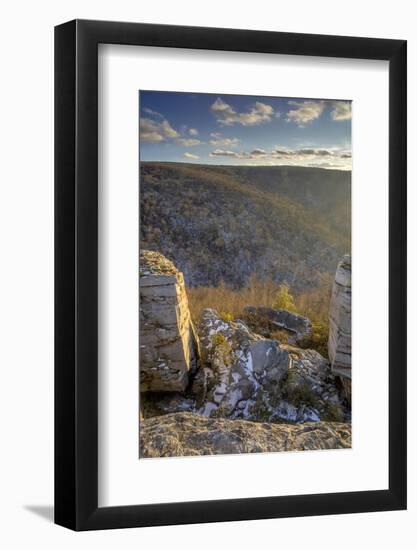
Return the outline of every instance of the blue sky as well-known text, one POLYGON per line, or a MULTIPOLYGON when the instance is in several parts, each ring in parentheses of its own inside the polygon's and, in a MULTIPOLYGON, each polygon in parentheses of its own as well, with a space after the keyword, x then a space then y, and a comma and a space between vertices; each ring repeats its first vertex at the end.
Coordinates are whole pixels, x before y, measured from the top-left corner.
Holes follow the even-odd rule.
POLYGON ((351 102, 317 99, 250 96, 219 94, 203 94, 175 92, 140 91, 139 95, 140 111, 140 159, 146 161, 170 161, 206 164, 319 166, 325 168, 351 170, 351 102))

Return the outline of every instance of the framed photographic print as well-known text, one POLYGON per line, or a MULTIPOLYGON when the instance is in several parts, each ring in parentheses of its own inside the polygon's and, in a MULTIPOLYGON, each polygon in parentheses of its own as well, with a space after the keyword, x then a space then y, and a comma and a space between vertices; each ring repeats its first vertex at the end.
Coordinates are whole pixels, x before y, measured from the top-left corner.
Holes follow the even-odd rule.
POLYGON ((55 27, 55 231, 56 277, 55 384, 55 522, 75 530, 99 529, 406 509, 406 41, 77 20, 55 27))

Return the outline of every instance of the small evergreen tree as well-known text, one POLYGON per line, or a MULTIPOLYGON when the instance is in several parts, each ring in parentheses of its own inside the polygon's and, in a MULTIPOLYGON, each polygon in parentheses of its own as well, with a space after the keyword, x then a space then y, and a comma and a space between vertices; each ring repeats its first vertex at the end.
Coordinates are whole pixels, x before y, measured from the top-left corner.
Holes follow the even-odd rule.
POLYGON ((289 311, 295 311, 295 306, 294 299, 287 284, 283 283, 279 287, 275 294, 274 299, 272 306, 275 309, 283 309, 289 311))

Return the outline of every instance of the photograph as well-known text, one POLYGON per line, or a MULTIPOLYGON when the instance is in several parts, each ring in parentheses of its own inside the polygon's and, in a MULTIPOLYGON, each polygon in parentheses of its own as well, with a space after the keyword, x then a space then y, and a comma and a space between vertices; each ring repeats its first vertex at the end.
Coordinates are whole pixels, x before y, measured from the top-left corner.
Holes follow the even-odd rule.
POLYGON ((351 101, 345 100, 271 97, 155 91, 139 91, 140 208, 139 285, 139 358, 140 366, 139 457, 143 458, 351 448, 351 101))

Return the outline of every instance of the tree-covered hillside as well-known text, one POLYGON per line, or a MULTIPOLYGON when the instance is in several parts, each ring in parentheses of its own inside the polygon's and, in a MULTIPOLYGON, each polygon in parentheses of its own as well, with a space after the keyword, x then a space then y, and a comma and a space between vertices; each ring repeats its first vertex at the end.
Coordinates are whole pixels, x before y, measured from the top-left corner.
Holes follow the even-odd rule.
POLYGON ((313 168, 285 167, 243 167, 209 166, 173 163, 142 162, 140 170, 140 242, 141 248, 159 251, 174 262, 183 273, 189 286, 217 286, 221 282, 237 288, 246 285, 251 275, 280 282, 286 281, 293 288, 316 287, 321 273, 334 273, 339 257, 350 251, 350 201, 351 173, 313 168))

